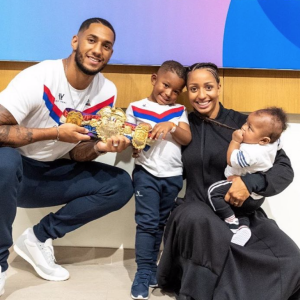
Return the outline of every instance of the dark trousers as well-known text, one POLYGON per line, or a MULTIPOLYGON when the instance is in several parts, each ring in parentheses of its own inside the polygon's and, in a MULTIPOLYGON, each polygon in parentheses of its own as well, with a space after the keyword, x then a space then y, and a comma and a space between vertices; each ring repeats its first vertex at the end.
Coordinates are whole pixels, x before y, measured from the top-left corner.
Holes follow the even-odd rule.
POLYGON ((165 225, 172 209, 174 208, 176 198, 183 185, 182 175, 163 178, 155 177, 137 164, 133 172, 133 178, 135 194, 135 200, 136 206, 135 219, 137 224, 136 233, 135 252, 136 250, 136 261, 138 270, 147 269, 156 272, 157 266, 156 264, 165 225))
MULTIPOLYGON (((224 200, 226 194, 230 188, 232 184, 232 182, 225 180, 214 183, 210 186, 208 190, 208 197, 212 207, 218 216, 223 219, 227 218, 235 214, 237 218, 244 217, 252 213, 262 205, 264 201, 264 198, 259 199, 255 200, 251 197, 247 198, 243 203, 242 207, 234 207, 224 200)), ((250 224, 244 224, 249 225, 250 224)))
POLYGON ((133 194, 132 182, 128 173, 121 169, 94 161, 90 162, 77 162, 66 159, 61 159, 50 162, 41 162, 21 156, 16 149, 5 147, 0 149, 0 167, 1 171, 0 190, 0 263, 3 272, 8 268, 7 261, 9 253, 8 249, 12 244, 12 226, 16 213, 17 207, 30 208, 46 207, 67 204, 55 213, 51 213, 43 218, 40 222, 33 227, 34 233, 42 243, 49 238, 54 239, 59 238, 87 223, 119 209, 129 201, 133 194))

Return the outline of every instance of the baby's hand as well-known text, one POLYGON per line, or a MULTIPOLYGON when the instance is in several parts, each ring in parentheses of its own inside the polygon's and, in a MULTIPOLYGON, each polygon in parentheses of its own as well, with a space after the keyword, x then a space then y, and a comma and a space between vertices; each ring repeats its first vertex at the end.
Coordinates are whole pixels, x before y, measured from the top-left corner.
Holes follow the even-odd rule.
POLYGON ((151 139, 158 139, 160 135, 162 135, 162 139, 165 139, 167 134, 167 133, 171 131, 174 125, 172 122, 163 122, 155 125, 151 133, 151 139))
POLYGON ((236 130, 235 130, 232 135, 232 140, 233 140, 238 143, 242 143, 243 141, 243 131, 240 129, 236 130))

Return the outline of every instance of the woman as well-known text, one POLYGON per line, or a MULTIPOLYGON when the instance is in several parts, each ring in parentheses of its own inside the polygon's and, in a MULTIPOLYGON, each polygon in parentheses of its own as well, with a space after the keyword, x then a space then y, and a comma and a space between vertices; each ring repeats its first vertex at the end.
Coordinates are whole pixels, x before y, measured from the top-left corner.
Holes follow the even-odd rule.
MULTIPOLYGON (((269 220, 261 208, 249 216, 251 224, 252 236, 245 248, 230 242, 232 234, 224 222, 219 219, 210 207, 207 195, 207 191, 210 185, 216 181, 225 179, 224 172, 226 165, 226 154, 233 130, 239 128, 245 123, 247 116, 232 110, 225 109, 219 101, 220 83, 217 67, 209 62, 192 65, 188 70, 187 88, 189 99, 195 111, 188 115, 193 139, 189 145, 183 149, 183 161, 187 184, 184 202, 175 209, 170 217, 166 231, 166 244, 159 264, 158 277, 159 286, 166 290, 173 291, 181 295, 180 299, 211 300, 265 300, 270 299, 275 300, 300 299, 300 251, 296 244, 283 232, 279 228, 273 220, 269 220)), ((235 177, 231 188, 225 198, 232 204, 241 207, 244 201, 252 191, 265 196, 276 195, 285 189, 294 178, 289 159, 281 149, 277 155, 273 168, 263 174, 249 174, 241 178, 235 177)))

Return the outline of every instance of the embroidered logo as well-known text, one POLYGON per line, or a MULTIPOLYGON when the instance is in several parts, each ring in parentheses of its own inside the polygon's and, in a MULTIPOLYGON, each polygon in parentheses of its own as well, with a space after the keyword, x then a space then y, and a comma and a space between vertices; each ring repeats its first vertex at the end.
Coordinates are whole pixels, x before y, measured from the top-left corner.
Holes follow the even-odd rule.
POLYGON ((90 100, 89 98, 85 105, 86 106, 91 106, 90 101, 90 100))
POLYGON ((137 191, 135 195, 137 197, 143 197, 143 195, 139 193, 141 192, 139 191, 137 191))
POLYGON ((65 95, 66 94, 59 93, 58 96, 58 101, 56 98, 55 101, 58 102, 65 104, 67 102, 63 101, 63 99, 65 95))
POLYGON ((65 94, 59 93, 58 97, 59 95, 59 100, 63 100, 63 98, 65 94))

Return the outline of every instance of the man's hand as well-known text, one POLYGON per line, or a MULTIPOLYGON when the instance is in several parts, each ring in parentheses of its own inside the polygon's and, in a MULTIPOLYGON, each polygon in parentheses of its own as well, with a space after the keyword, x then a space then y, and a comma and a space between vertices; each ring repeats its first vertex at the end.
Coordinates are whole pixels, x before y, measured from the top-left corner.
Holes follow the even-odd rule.
POLYGON ((107 152, 121 152, 125 149, 130 145, 130 140, 124 136, 118 135, 119 136, 114 136, 108 139, 106 143, 99 141, 92 141, 94 140, 87 141, 83 141, 75 146, 69 153, 72 160, 79 161, 89 161, 93 160, 101 154, 94 151, 97 150, 104 154, 107 152))
POLYGON ((126 149, 131 143, 129 139, 122 135, 118 135, 116 136, 112 136, 112 137, 107 139, 106 143, 99 141, 97 144, 98 151, 105 152, 117 152, 119 153, 126 149))
POLYGON ((91 137, 87 135, 88 131, 89 130, 85 128, 74 124, 68 123, 67 123, 58 127, 59 133, 59 140, 64 142, 73 143, 77 143, 81 141, 86 141, 91 139, 91 137))
POLYGON ((228 181, 232 181, 232 185, 231 187, 225 196, 225 201, 236 207, 241 207, 246 199, 250 196, 250 194, 246 186, 240 177, 241 176, 230 176, 232 177, 228 177, 228 181))

